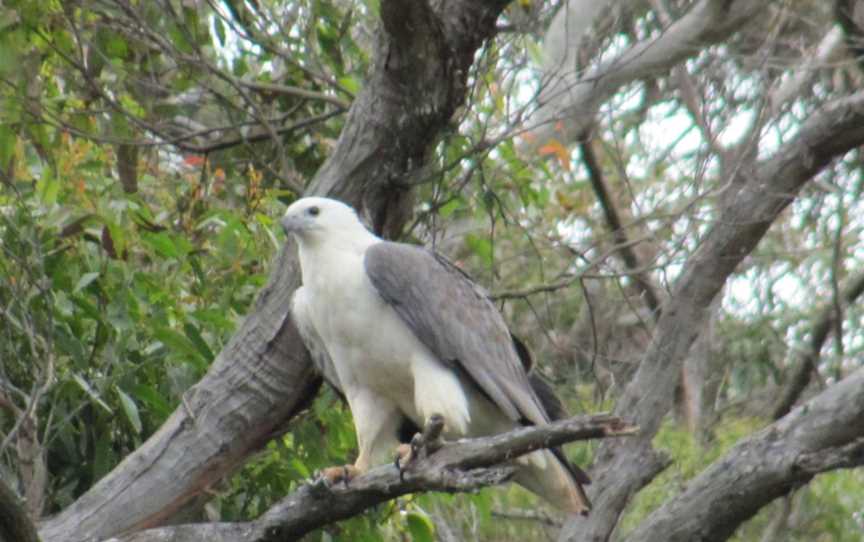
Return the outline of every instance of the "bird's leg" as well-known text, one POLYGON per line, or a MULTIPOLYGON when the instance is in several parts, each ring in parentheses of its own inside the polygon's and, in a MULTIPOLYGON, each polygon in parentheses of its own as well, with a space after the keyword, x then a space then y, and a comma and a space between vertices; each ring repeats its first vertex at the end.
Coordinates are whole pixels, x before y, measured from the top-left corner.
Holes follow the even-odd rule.
POLYGON ((395 464, 400 473, 400 480, 404 480, 404 473, 413 461, 427 457, 442 447, 443 443, 441 436, 444 426, 444 417, 438 414, 434 414, 427 419, 422 433, 416 433, 409 444, 404 443, 399 445, 396 451, 395 464))
POLYGON ((353 416, 358 445, 358 456, 353 465, 335 466, 320 470, 320 476, 331 484, 342 482, 346 485, 356 477, 366 472, 373 466, 386 461, 392 448, 396 443, 396 428, 403 416, 393 404, 364 388, 352 390, 347 397, 353 416))

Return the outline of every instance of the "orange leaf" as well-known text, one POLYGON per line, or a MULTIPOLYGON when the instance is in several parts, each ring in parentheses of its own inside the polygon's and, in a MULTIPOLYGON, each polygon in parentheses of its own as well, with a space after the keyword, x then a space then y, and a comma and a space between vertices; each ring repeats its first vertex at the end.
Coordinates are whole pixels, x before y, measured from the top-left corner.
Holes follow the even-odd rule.
POLYGON ((203 165, 205 161, 205 157, 198 155, 186 155, 183 159, 184 163, 189 166, 197 167, 203 165))
POLYGON ((547 143, 539 148, 537 152, 542 156, 553 155, 556 157, 563 168, 568 171, 570 170, 570 155, 569 150, 556 139, 550 139, 547 143))

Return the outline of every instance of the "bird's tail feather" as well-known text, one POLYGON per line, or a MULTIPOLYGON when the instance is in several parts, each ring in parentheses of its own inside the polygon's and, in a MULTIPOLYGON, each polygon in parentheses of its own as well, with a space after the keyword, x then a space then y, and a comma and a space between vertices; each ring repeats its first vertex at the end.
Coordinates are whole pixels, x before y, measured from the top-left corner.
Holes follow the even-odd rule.
POLYGON ((520 462, 514 478, 517 483, 546 500, 558 508, 568 513, 573 514, 587 515, 591 508, 591 504, 582 486, 590 482, 586 474, 578 467, 567 462, 559 450, 542 450, 531 454, 543 454, 543 460, 520 462))

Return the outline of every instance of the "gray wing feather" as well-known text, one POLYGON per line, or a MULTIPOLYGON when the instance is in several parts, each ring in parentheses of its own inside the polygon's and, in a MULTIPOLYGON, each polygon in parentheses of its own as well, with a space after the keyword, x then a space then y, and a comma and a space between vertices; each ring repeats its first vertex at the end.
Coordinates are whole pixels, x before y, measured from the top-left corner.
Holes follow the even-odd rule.
POLYGON ((443 257, 422 247, 381 241, 367 249, 364 262, 368 276, 382 298, 392 306, 420 340, 442 361, 462 371, 511 419, 539 424, 548 422, 548 418, 528 379, 503 318, 482 289, 474 284, 467 275, 443 257))

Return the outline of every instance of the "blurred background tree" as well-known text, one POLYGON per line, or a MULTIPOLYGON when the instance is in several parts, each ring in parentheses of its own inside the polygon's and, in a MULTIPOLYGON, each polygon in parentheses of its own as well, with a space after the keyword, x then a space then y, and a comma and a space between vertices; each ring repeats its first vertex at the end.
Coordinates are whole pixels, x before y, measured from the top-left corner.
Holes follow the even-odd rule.
MULTIPOLYGON (((17 491, 34 521, 65 509, 143 443, 179 408, 233 334, 267 281, 269 261, 284 241, 277 219, 331 155, 380 42, 380 3, 343 0, 185 1, 82 0, 3 3, 0 17, 0 479, 17 491)), ((423 164, 415 164, 402 189, 413 189, 412 217, 401 238, 437 247, 484 284, 573 413, 609 410, 634 376, 675 282, 700 241, 742 190, 742 180, 798 136, 805 121, 863 86, 864 3, 855 0, 751 2, 656 0, 636 2, 530 1, 510 4, 497 20, 497 35, 479 50, 469 74, 467 95, 423 164)), ((863 289, 861 149, 855 146, 817 174, 725 283, 682 366, 674 406, 654 441, 673 461, 628 507, 616 533, 622 537, 734 444, 861 367, 864 315, 856 301, 863 289)), ((517 540, 558 537, 564 520, 515 487, 457 496, 425 495, 401 500, 308 536, 310 540, 517 540)), ((355 446, 350 413, 327 389, 309 408, 199 502, 189 517, 228 521, 256 518, 320 467, 349 460, 355 446)), ((740 540, 864 540, 864 473, 858 469, 825 474, 763 509, 733 535, 740 540)), ((597 449, 589 446, 567 450, 576 461, 588 465, 597 449)))

